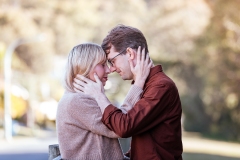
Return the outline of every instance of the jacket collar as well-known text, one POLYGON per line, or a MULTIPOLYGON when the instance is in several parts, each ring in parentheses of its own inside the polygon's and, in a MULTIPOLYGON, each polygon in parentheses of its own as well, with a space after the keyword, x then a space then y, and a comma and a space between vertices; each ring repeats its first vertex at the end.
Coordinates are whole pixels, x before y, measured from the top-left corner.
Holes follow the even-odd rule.
MULTIPOLYGON (((150 69, 150 72, 145 82, 145 83, 149 81, 149 79, 157 73, 160 72, 164 71, 163 70, 161 65, 156 65, 156 66, 150 69)), ((133 79, 132 83, 133 85, 135 81, 133 79)))

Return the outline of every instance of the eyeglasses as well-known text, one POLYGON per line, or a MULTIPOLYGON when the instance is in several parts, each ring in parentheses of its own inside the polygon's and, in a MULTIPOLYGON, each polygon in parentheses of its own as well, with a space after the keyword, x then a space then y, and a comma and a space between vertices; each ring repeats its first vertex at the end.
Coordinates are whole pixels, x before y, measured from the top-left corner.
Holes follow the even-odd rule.
POLYGON ((109 66, 113 67, 114 65, 112 61, 118 56, 124 53, 125 51, 125 50, 121 52, 112 58, 107 60, 109 65, 109 66))

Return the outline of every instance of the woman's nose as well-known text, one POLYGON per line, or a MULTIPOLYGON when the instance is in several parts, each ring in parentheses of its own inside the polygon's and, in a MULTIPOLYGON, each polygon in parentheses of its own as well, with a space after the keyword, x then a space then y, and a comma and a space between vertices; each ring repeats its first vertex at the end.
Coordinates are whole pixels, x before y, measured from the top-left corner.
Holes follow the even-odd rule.
POLYGON ((105 72, 108 74, 111 72, 109 67, 107 65, 105 68, 105 72))

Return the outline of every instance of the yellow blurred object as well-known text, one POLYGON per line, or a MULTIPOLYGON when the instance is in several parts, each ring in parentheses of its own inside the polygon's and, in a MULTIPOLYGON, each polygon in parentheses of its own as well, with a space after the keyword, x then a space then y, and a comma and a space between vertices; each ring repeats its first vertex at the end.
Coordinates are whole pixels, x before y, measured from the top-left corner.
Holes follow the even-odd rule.
POLYGON ((18 96, 11 95, 12 105, 12 117, 13 119, 22 117, 23 115, 27 110, 27 101, 21 98, 22 97, 16 97, 18 96))
POLYGON ((231 93, 227 96, 226 100, 226 104, 228 108, 232 109, 236 108, 239 102, 238 103, 238 99, 237 94, 233 93, 231 93))
POLYGON ((0 60, 2 58, 4 53, 5 53, 6 49, 6 47, 5 43, 4 43, 0 41, 0 60))

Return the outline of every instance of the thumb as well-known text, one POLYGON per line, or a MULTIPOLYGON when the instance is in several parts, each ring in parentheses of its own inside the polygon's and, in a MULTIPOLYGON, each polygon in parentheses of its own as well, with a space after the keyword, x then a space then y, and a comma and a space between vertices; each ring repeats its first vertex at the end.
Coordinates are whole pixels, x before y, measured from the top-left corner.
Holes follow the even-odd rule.
POLYGON ((97 83, 102 83, 99 78, 97 74, 95 73, 94 72, 94 77, 97 83))
POLYGON ((131 70, 133 70, 134 69, 133 64, 133 63, 132 59, 129 59, 129 62, 131 70))

